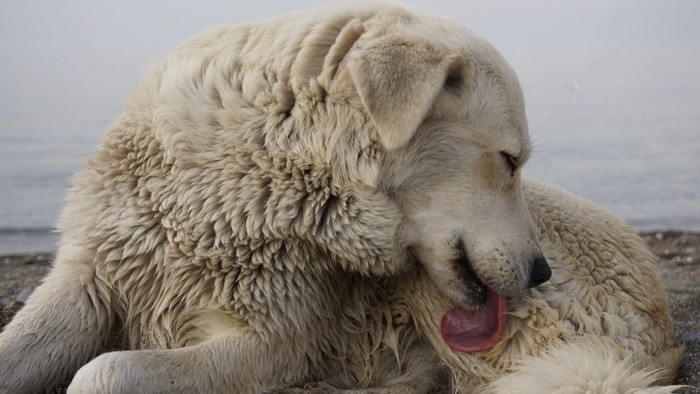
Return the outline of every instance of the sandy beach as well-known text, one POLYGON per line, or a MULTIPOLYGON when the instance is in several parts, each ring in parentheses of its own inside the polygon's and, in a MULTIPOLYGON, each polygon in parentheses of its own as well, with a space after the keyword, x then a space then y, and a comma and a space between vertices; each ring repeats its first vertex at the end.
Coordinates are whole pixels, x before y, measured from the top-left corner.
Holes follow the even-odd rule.
MULTIPOLYGON (((673 231, 651 231, 640 234, 659 257, 662 277, 667 289, 675 329, 679 342, 685 345, 686 349, 684 360, 679 372, 677 383, 694 387, 700 387, 700 233, 673 231)), ((35 253, 31 254, 0 256, 0 327, 4 326, 19 308, 48 271, 53 257, 51 253, 35 253)), ((700 393, 700 389, 689 388, 678 391, 682 393, 700 393)), ((61 393, 63 388, 58 388, 52 392, 61 393)))

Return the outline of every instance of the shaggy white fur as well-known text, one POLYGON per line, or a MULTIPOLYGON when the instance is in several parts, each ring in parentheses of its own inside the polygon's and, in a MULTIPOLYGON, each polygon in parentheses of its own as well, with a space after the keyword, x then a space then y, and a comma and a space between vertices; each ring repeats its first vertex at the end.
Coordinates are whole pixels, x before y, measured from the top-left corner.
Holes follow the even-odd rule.
POLYGON ((371 392, 427 392, 447 379, 454 391, 539 392, 671 390, 652 386, 671 380, 681 356, 673 338, 665 297, 652 255, 629 227, 589 203, 543 185, 521 181, 520 170, 531 152, 521 90, 513 71, 488 43, 450 20, 412 13, 394 4, 350 4, 248 24, 217 28, 191 39, 150 68, 84 170, 77 174, 60 223, 61 242, 52 271, 0 336, 0 392, 39 392, 73 376, 68 392, 226 392, 364 390, 371 392), (507 298, 507 328, 495 347, 479 354, 454 352, 440 333, 440 317, 455 305, 482 311, 488 293, 507 298))

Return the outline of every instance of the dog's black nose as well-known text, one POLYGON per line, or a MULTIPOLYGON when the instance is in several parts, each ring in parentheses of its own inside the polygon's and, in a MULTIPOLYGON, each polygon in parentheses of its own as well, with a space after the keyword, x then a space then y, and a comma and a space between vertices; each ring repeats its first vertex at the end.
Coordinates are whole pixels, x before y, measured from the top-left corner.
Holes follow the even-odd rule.
POLYGON ((532 264, 531 272, 530 277, 530 281, 528 287, 529 288, 537 286, 549 280, 551 277, 552 272, 545 258, 540 253, 534 260, 532 264))

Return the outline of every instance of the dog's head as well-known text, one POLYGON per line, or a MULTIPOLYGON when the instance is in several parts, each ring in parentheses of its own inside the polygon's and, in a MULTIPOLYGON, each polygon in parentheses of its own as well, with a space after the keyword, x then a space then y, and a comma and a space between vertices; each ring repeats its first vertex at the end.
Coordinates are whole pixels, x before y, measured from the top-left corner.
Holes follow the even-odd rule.
POLYGON ((399 205, 404 216, 400 235, 443 292, 459 304, 479 306, 486 302, 488 288, 505 295, 514 295, 548 280, 551 272, 538 246, 535 228, 521 191, 521 170, 531 151, 521 89, 514 73, 501 56, 485 41, 456 24, 442 19, 406 17, 402 22, 368 29, 356 43, 348 58, 348 69, 364 106, 387 152, 380 170, 379 184, 399 205))

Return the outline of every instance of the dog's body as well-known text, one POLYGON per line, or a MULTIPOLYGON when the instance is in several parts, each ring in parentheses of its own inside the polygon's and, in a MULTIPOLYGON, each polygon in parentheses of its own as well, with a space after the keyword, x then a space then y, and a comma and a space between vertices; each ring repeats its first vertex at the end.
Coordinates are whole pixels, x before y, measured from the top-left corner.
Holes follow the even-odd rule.
POLYGON ((427 391, 449 372, 456 390, 492 389, 506 391, 526 382, 529 387, 548 387, 526 365, 574 363, 572 374, 586 371, 572 352, 594 353, 602 347, 611 351, 602 359, 624 369, 610 377, 592 372, 589 380, 622 387, 644 387, 656 381, 648 372, 657 367, 669 379, 678 361, 664 297, 651 256, 629 228, 584 202, 535 183, 522 191, 519 172, 530 151, 521 92, 512 70, 485 41, 447 20, 416 15, 393 5, 381 4, 321 11, 213 30, 190 40, 149 71, 85 170, 78 174, 60 224, 62 237, 53 270, 0 337, 0 389, 11 392, 35 392, 76 374, 70 392, 251 392, 286 388, 320 381, 337 388, 380 388, 388 392, 427 391), (440 319, 453 304, 477 314, 506 299, 509 317, 503 333, 493 329, 486 342, 441 338, 440 319), (543 252, 554 269, 553 282, 529 291, 551 277, 543 252), (452 350, 461 346, 489 351, 470 354, 452 350), (90 359, 117 345, 133 350, 106 353, 90 359), (553 354, 517 363, 550 350, 553 354))

